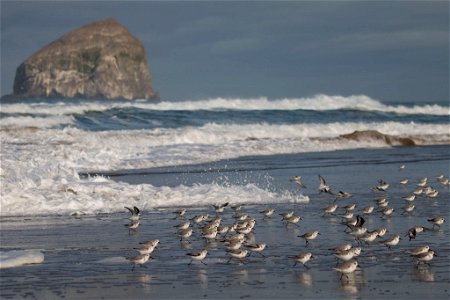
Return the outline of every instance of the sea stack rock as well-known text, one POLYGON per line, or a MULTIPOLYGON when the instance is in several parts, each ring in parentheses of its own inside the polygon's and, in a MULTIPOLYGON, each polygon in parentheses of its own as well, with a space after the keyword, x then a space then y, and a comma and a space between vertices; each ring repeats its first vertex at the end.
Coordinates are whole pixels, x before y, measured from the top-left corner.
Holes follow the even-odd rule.
POLYGON ((138 39, 130 34, 127 29, 113 19, 107 19, 94 22, 67 33, 43 48, 24 61, 17 69, 14 84, 14 96, 26 98, 79 98, 112 99, 149 99, 157 97, 151 86, 151 78, 143 45, 138 39))

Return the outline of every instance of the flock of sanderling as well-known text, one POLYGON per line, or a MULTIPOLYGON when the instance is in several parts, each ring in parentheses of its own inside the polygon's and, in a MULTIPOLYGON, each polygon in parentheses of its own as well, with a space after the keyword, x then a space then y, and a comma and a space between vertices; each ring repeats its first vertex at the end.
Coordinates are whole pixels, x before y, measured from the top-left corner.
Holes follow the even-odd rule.
MULTIPOLYGON (((394 234, 387 238, 381 239, 388 231, 384 226, 370 231, 365 225, 365 219, 375 212, 379 212, 382 218, 387 218, 393 213, 394 209, 390 207, 386 192, 391 185, 381 179, 372 189, 377 192, 384 192, 383 197, 378 197, 373 206, 364 207, 355 215, 356 204, 349 204, 341 207, 337 204, 335 200, 352 197, 350 193, 342 191, 334 193, 323 177, 319 175, 319 192, 332 195, 333 202, 322 208, 324 218, 330 216, 342 218, 342 224, 345 232, 354 238, 356 246, 351 243, 346 243, 327 250, 330 254, 337 258, 336 266, 330 267, 341 274, 340 278, 354 272, 358 266, 357 258, 365 247, 376 241, 386 246, 389 250, 398 245, 403 235, 411 240, 416 238, 416 234, 429 230, 440 230, 440 226, 445 222, 445 218, 441 216, 435 216, 427 220, 433 227, 415 226, 402 233, 394 234), (337 209, 343 209, 344 213, 336 214, 337 209)), ((258 220, 241 210, 242 205, 232 205, 228 202, 220 205, 213 205, 216 216, 212 217, 207 213, 196 215, 191 218, 186 219, 186 209, 181 209, 174 212, 174 220, 181 220, 174 228, 179 239, 188 243, 194 232, 207 242, 214 240, 222 243, 228 258, 227 264, 233 260, 245 263, 246 258, 252 253, 256 253, 265 258, 266 243, 255 243, 253 238, 249 238, 258 220), (231 225, 222 225, 222 218, 224 210, 229 207, 233 210, 231 225)), ((414 186, 414 190, 402 198, 406 203, 402 206, 403 214, 410 214, 415 210, 414 200, 418 197, 436 198, 438 191, 432 187, 427 178, 422 178, 414 186)), ((159 240, 155 239, 140 243, 139 247, 133 248, 140 253, 133 257, 126 258, 133 264, 133 270, 136 265, 142 266, 151 258, 151 254, 159 244, 159 240)), ((406 253, 415 259, 417 267, 421 264, 429 264, 435 255, 435 250, 426 245, 407 249, 406 253)), ((292 211, 277 213, 286 226, 298 226, 298 222, 303 219, 292 211)), ((295 267, 298 263, 309 269, 307 264, 314 256, 312 252, 307 251, 296 255, 287 256, 287 258, 292 259, 295 267)), ((136 207, 124 207, 131 212, 130 223, 126 225, 130 232, 137 230, 140 224, 139 218, 140 210, 136 207)), ((196 261, 206 265, 204 261, 208 254, 208 248, 204 248, 187 254, 191 258, 189 265, 196 261)), ((321 234, 317 229, 297 236, 305 241, 305 247, 321 234)), ((259 218, 265 219, 274 217, 275 212, 274 208, 268 208, 260 212, 259 218)), ((436 177, 437 183, 446 186, 450 186, 449 180, 442 175, 436 177)), ((295 176, 290 179, 300 188, 306 188, 302 181, 301 176, 295 176)), ((408 179, 401 179, 398 184, 404 185, 408 184, 408 179)), ((404 168, 403 164, 400 169, 404 168)))

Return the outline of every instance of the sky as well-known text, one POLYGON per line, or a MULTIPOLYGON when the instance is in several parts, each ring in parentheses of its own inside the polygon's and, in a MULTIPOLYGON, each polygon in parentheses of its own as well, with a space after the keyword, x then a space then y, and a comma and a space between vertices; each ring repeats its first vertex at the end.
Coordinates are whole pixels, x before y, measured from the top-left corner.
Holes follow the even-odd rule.
POLYGON ((449 1, 16 1, 1 0, 1 95, 11 94, 16 68, 30 55, 67 32, 99 19, 114 18, 142 42, 146 51, 153 87, 161 96, 161 100, 191 100, 221 97, 247 98, 266 97, 272 99, 308 97, 320 94, 349 96, 363 94, 383 102, 402 102, 431 103, 449 101, 449 1))

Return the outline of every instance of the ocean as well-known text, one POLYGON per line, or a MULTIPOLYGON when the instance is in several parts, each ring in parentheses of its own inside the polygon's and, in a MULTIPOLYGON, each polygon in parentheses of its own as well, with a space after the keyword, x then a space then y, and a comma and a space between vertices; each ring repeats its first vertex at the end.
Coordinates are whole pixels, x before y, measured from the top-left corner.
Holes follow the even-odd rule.
MULTIPOLYGON (((291 99, 253 99, 219 98, 182 101, 27 100, 22 102, 2 101, 0 113, 1 150, 1 230, 0 258, 2 298, 149 298, 294 298, 300 296, 310 298, 449 298, 450 241, 449 228, 449 186, 438 180, 437 176, 449 177, 450 111, 448 102, 422 104, 384 103, 364 95, 344 96, 317 95, 310 97, 291 99), (205 243, 195 229, 191 244, 181 243, 175 233, 173 211, 186 207, 188 217, 205 212, 214 215, 212 204, 244 205, 242 210, 257 219, 253 241, 267 241, 266 258, 253 254, 247 263, 227 263, 228 258, 220 242, 205 243), (391 252, 382 244, 364 245, 358 269, 346 282, 334 271, 335 259, 328 249, 344 242, 357 242, 343 230, 340 208, 334 216, 324 217, 321 208, 332 203, 342 206, 356 202, 355 215, 381 197, 387 197, 395 213, 390 217, 382 216, 377 208, 365 221, 369 229, 385 227, 390 231, 385 237, 399 233, 403 241, 391 252), (125 257, 131 256, 139 241, 158 237, 162 243, 146 266, 133 271, 125 257), (423 177, 428 178, 428 185, 438 191, 437 197, 418 196, 414 203, 417 209, 411 214, 402 213, 403 197, 412 192, 423 177), (430 264, 417 268, 405 250, 427 243, 438 254, 430 264), (309 250, 317 257, 308 269, 298 266, 293 268, 288 256, 309 250), (122 225, 128 222, 129 214, 124 206, 137 206, 142 211, 141 225, 137 231, 130 231, 122 225), (334 192, 344 191, 352 193, 351 198, 335 200, 335 196, 319 193, 319 174, 325 178, 334 192), (195 263, 188 267, 186 253, 203 247, 210 249, 204 265, 195 263), (292 210, 301 216, 300 226, 283 224, 279 213, 292 210), (307 247, 298 235, 314 228, 322 234, 307 247), (414 225, 430 228, 410 241, 405 234, 414 225), (427 219, 441 214, 447 219, 440 229, 432 228, 427 219), (344 137, 356 131, 377 131, 384 136, 365 135, 361 138, 351 139, 344 137), (276 211, 272 218, 263 220, 259 212, 270 206, 276 211), (388 182, 390 187, 386 192, 373 190, 380 180, 388 182), (300 188, 290 180, 293 175, 301 176, 306 188, 300 188), (414 145, 405 146, 388 137, 408 138, 414 145), (398 183, 403 177, 410 180, 405 186, 398 183)), ((231 223, 233 211, 227 207, 223 216, 224 222, 231 223)))

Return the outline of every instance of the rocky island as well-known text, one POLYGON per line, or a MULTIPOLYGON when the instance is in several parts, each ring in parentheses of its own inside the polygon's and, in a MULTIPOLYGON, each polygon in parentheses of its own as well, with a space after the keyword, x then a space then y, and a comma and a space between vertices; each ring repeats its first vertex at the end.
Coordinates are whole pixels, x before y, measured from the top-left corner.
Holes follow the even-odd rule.
POLYGON ((126 28, 113 19, 107 19, 94 22, 67 33, 30 56, 17 68, 15 77, 12 97, 29 98, 63 98, 128 99, 126 100, 156 98, 157 94, 152 90, 151 80, 144 48, 139 39, 130 34, 126 28))

